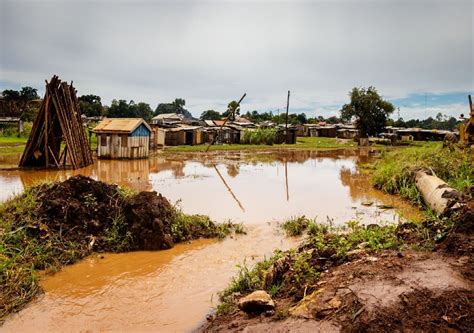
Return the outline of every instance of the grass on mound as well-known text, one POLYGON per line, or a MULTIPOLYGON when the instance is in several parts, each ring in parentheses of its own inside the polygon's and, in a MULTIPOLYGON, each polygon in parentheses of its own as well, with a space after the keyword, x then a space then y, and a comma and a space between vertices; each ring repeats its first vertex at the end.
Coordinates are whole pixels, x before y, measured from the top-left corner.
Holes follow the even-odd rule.
POLYGON ((464 192, 470 187, 474 185, 474 151, 468 148, 464 149, 454 148, 442 148, 440 144, 421 147, 411 147, 404 149, 383 152, 381 159, 375 162, 371 167, 373 171, 372 181, 374 186, 379 189, 391 194, 399 194, 403 197, 408 199, 414 203, 421 204, 421 198, 415 184, 415 172, 419 170, 425 170, 430 171, 445 181, 451 186, 459 191, 464 192))
MULTIPOLYGON (((300 299, 311 292, 321 273, 332 266, 343 263, 358 251, 366 253, 376 253, 380 251, 390 249, 397 250, 404 246, 403 242, 396 236, 396 225, 387 225, 366 228, 355 221, 350 221, 343 227, 332 227, 328 225, 315 223, 315 220, 309 220, 303 216, 299 218, 292 218, 290 224, 294 225, 296 220, 299 227, 303 225, 307 233, 305 240, 300 247, 283 252, 278 249, 271 258, 267 258, 251 267, 244 263, 238 266, 239 271, 227 288, 220 293, 221 302, 217 309, 217 315, 229 313, 235 309, 235 297, 239 295, 262 289, 266 290, 272 296, 286 296, 300 299)), ((289 229, 293 233, 293 227, 289 229)))

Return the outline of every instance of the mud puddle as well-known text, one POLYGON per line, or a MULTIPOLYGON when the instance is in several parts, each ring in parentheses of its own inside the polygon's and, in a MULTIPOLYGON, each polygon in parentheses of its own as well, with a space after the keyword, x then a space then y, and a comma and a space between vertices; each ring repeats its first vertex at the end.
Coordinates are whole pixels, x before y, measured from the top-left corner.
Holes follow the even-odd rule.
POLYGON ((268 256, 277 248, 286 249, 296 244, 297 239, 287 239, 277 232, 274 225, 250 226, 248 235, 226 240, 221 242, 206 240, 195 241, 189 244, 180 244, 170 250, 151 252, 135 252, 123 254, 114 254, 94 255, 77 264, 67 267, 52 277, 46 277, 42 283, 45 293, 24 310, 10 317, 2 328, 2 332, 35 332, 140 331, 179 332, 190 331, 202 324, 211 308, 218 304, 218 297, 216 293, 225 287, 236 271, 236 264, 244 261, 250 265, 256 260, 262 260, 264 255, 268 256))
POLYGON ((43 285, 46 292, 23 311, 10 317, 0 330, 10 332, 37 331, 146 331, 177 332, 188 331, 198 327, 218 301, 217 292, 223 289, 237 272, 236 265, 245 261, 249 264, 271 254, 274 249, 286 249, 296 244, 297 240, 286 238, 277 231, 276 221, 301 214, 337 225, 353 219, 366 223, 397 222, 405 218, 418 219, 422 213, 397 198, 372 189, 368 178, 359 169, 359 163, 368 161, 370 157, 362 151, 297 152, 247 153, 238 152, 201 155, 197 154, 161 155, 146 160, 126 161, 98 161, 92 166, 77 171, 0 171, 0 201, 41 180, 63 180, 78 173, 103 181, 116 183, 142 190, 155 190, 173 201, 178 201, 186 213, 206 214, 218 221, 230 219, 248 225, 248 235, 220 242, 202 241, 179 245, 168 251, 116 254, 105 254, 104 259, 93 257, 64 269, 56 275, 44 278, 43 285))

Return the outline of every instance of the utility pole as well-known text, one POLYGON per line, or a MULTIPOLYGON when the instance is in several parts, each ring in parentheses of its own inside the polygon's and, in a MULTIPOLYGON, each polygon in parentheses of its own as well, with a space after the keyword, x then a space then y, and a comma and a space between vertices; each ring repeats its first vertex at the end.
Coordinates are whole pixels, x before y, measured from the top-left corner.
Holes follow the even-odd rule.
POLYGON ((215 142, 217 138, 217 137, 222 131, 222 129, 227 122, 230 118, 235 112, 235 111, 240 105, 240 104, 245 97, 246 97, 246 93, 244 93, 244 94, 233 109, 232 111, 231 109, 227 117, 224 121, 219 128, 218 132, 215 134, 212 140, 207 147, 205 151, 208 152, 210 148, 215 142))
POLYGON ((288 143, 288 117, 289 107, 290 91, 288 91, 287 102, 286 113, 285 130, 286 139, 286 143, 288 143))

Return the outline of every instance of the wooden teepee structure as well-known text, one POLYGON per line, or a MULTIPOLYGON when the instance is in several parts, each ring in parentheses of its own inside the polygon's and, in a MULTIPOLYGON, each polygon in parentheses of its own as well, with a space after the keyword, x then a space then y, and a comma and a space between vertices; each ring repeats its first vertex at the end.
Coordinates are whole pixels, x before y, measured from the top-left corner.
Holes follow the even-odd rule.
POLYGON ((55 74, 48 84, 46 80, 46 92, 38 114, 33 125, 31 133, 27 142, 26 147, 19 164, 20 167, 59 167, 68 165, 75 169, 89 165, 93 163, 92 155, 85 133, 75 89, 72 84, 68 85, 67 82, 62 82, 55 74))

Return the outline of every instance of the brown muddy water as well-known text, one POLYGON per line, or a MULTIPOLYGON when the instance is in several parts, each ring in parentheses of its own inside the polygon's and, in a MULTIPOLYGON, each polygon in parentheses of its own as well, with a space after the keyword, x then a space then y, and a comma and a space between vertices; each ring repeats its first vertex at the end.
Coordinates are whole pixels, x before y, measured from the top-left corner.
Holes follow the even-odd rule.
POLYGON ((205 155, 198 154, 159 155, 146 160, 124 161, 98 161, 92 166, 77 171, 28 171, 8 170, 0 171, 0 200, 5 200, 13 194, 22 192, 23 188, 43 180, 63 180, 72 175, 81 174, 103 181, 118 183, 141 190, 156 190, 173 201, 178 201, 186 213, 206 214, 218 221, 232 220, 246 224, 249 234, 222 241, 203 240, 178 245, 171 250, 152 252, 95 255, 77 264, 65 268, 53 276, 44 277, 42 283, 45 293, 18 314, 12 315, 0 330, 7 332, 33 332, 55 331, 68 332, 91 331, 148 331, 175 332, 190 331, 202 324, 206 316, 218 302, 217 292, 224 288, 237 271, 236 265, 245 262, 249 264, 271 254, 277 248, 286 249, 296 244, 297 240, 284 237, 278 230, 277 222, 289 217, 303 214, 336 225, 356 219, 364 223, 397 222, 405 218, 420 219, 421 213, 396 197, 387 195, 373 189, 367 177, 357 167, 370 159, 367 152, 342 150, 321 152, 295 151, 263 153, 222 152, 205 155), (379 205, 390 205, 397 209, 382 209, 379 205))

